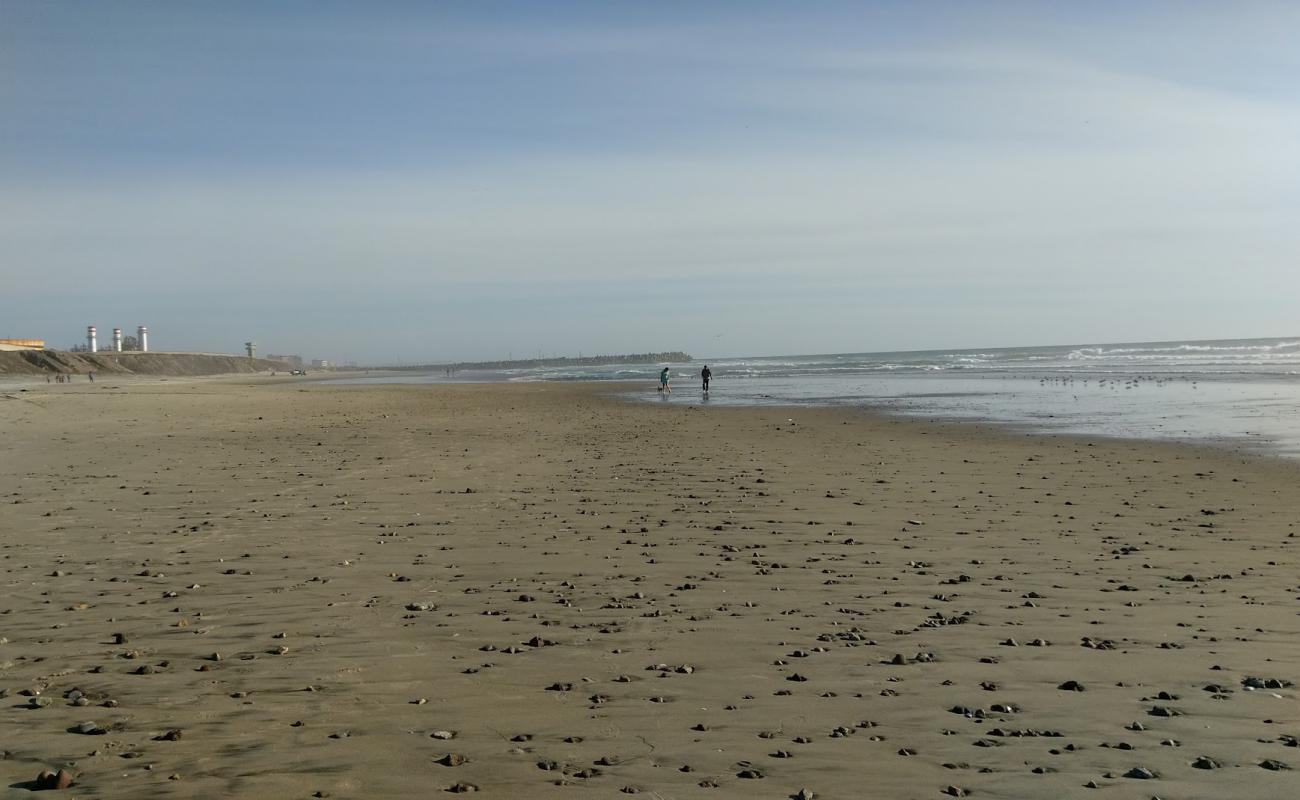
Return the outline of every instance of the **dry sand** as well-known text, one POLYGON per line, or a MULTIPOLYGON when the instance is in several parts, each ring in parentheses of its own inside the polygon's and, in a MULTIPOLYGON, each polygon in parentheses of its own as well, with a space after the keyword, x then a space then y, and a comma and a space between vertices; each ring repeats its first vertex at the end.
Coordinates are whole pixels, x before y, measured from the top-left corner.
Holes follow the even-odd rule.
POLYGON ((786 798, 805 790, 819 798, 1150 798, 1286 798, 1300 795, 1298 581, 1294 552, 1300 512, 1296 465, 1186 447, 1016 435, 824 410, 702 408, 681 393, 668 404, 634 404, 601 398, 602 386, 325 387, 250 382, 117 386, 110 380, 9 393, 0 402, 0 570, 0 794, 24 798, 40 770, 66 768, 76 779, 62 797, 434 797, 453 787, 492 797, 786 798))

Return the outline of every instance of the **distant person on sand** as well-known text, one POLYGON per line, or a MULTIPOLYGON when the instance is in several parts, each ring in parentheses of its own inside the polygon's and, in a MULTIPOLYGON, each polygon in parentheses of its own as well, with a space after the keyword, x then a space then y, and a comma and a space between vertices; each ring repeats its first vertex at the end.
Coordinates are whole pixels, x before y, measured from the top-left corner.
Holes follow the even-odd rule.
POLYGON ((661 370, 659 378, 659 391, 671 394, 670 377, 670 369, 666 367, 661 370))
POLYGON ((706 364, 700 373, 702 381, 702 392, 708 392, 712 372, 706 364))

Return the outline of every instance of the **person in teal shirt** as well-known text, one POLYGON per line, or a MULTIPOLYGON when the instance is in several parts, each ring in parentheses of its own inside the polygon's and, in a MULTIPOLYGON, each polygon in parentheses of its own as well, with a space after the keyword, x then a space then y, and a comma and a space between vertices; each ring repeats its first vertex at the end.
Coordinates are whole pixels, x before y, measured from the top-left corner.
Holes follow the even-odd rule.
POLYGON ((666 367, 661 370, 659 378, 659 391, 669 393, 671 393, 670 380, 670 369, 666 367))

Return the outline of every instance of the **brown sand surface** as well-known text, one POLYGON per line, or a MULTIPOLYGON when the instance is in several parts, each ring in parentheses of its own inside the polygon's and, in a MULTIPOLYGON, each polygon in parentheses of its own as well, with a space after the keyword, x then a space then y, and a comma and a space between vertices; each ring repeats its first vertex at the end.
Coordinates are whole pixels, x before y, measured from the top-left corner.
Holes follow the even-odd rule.
POLYGON ((116 386, 106 381, 7 394, 0 402, 0 797, 25 797, 40 770, 66 768, 76 779, 64 797, 430 797, 457 786, 487 797, 787 798, 805 790, 817 798, 1286 798, 1300 796, 1300 708, 1292 681, 1300 680, 1299 470, 1293 464, 1189 447, 1006 434, 832 410, 708 408, 681 393, 669 403, 634 404, 601 397, 607 386, 553 384, 375 387, 232 382, 116 386))

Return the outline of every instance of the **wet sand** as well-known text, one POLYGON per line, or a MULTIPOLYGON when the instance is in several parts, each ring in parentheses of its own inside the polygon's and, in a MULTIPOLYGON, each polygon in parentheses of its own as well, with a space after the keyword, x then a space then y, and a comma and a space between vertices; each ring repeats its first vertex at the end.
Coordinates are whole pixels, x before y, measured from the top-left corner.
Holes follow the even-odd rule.
POLYGON ((683 390, 668 404, 632 404, 602 397, 602 385, 325 386, 242 380, 129 385, 102 382, 2 392, 0 480, 0 797, 27 797, 40 771, 66 769, 75 781, 64 797, 405 797, 476 791, 480 797, 694 797, 1285 798, 1300 794, 1300 726, 1300 625, 1295 533, 1300 529, 1300 471, 1295 464, 1175 445, 1017 435, 831 410, 705 407, 683 390))

